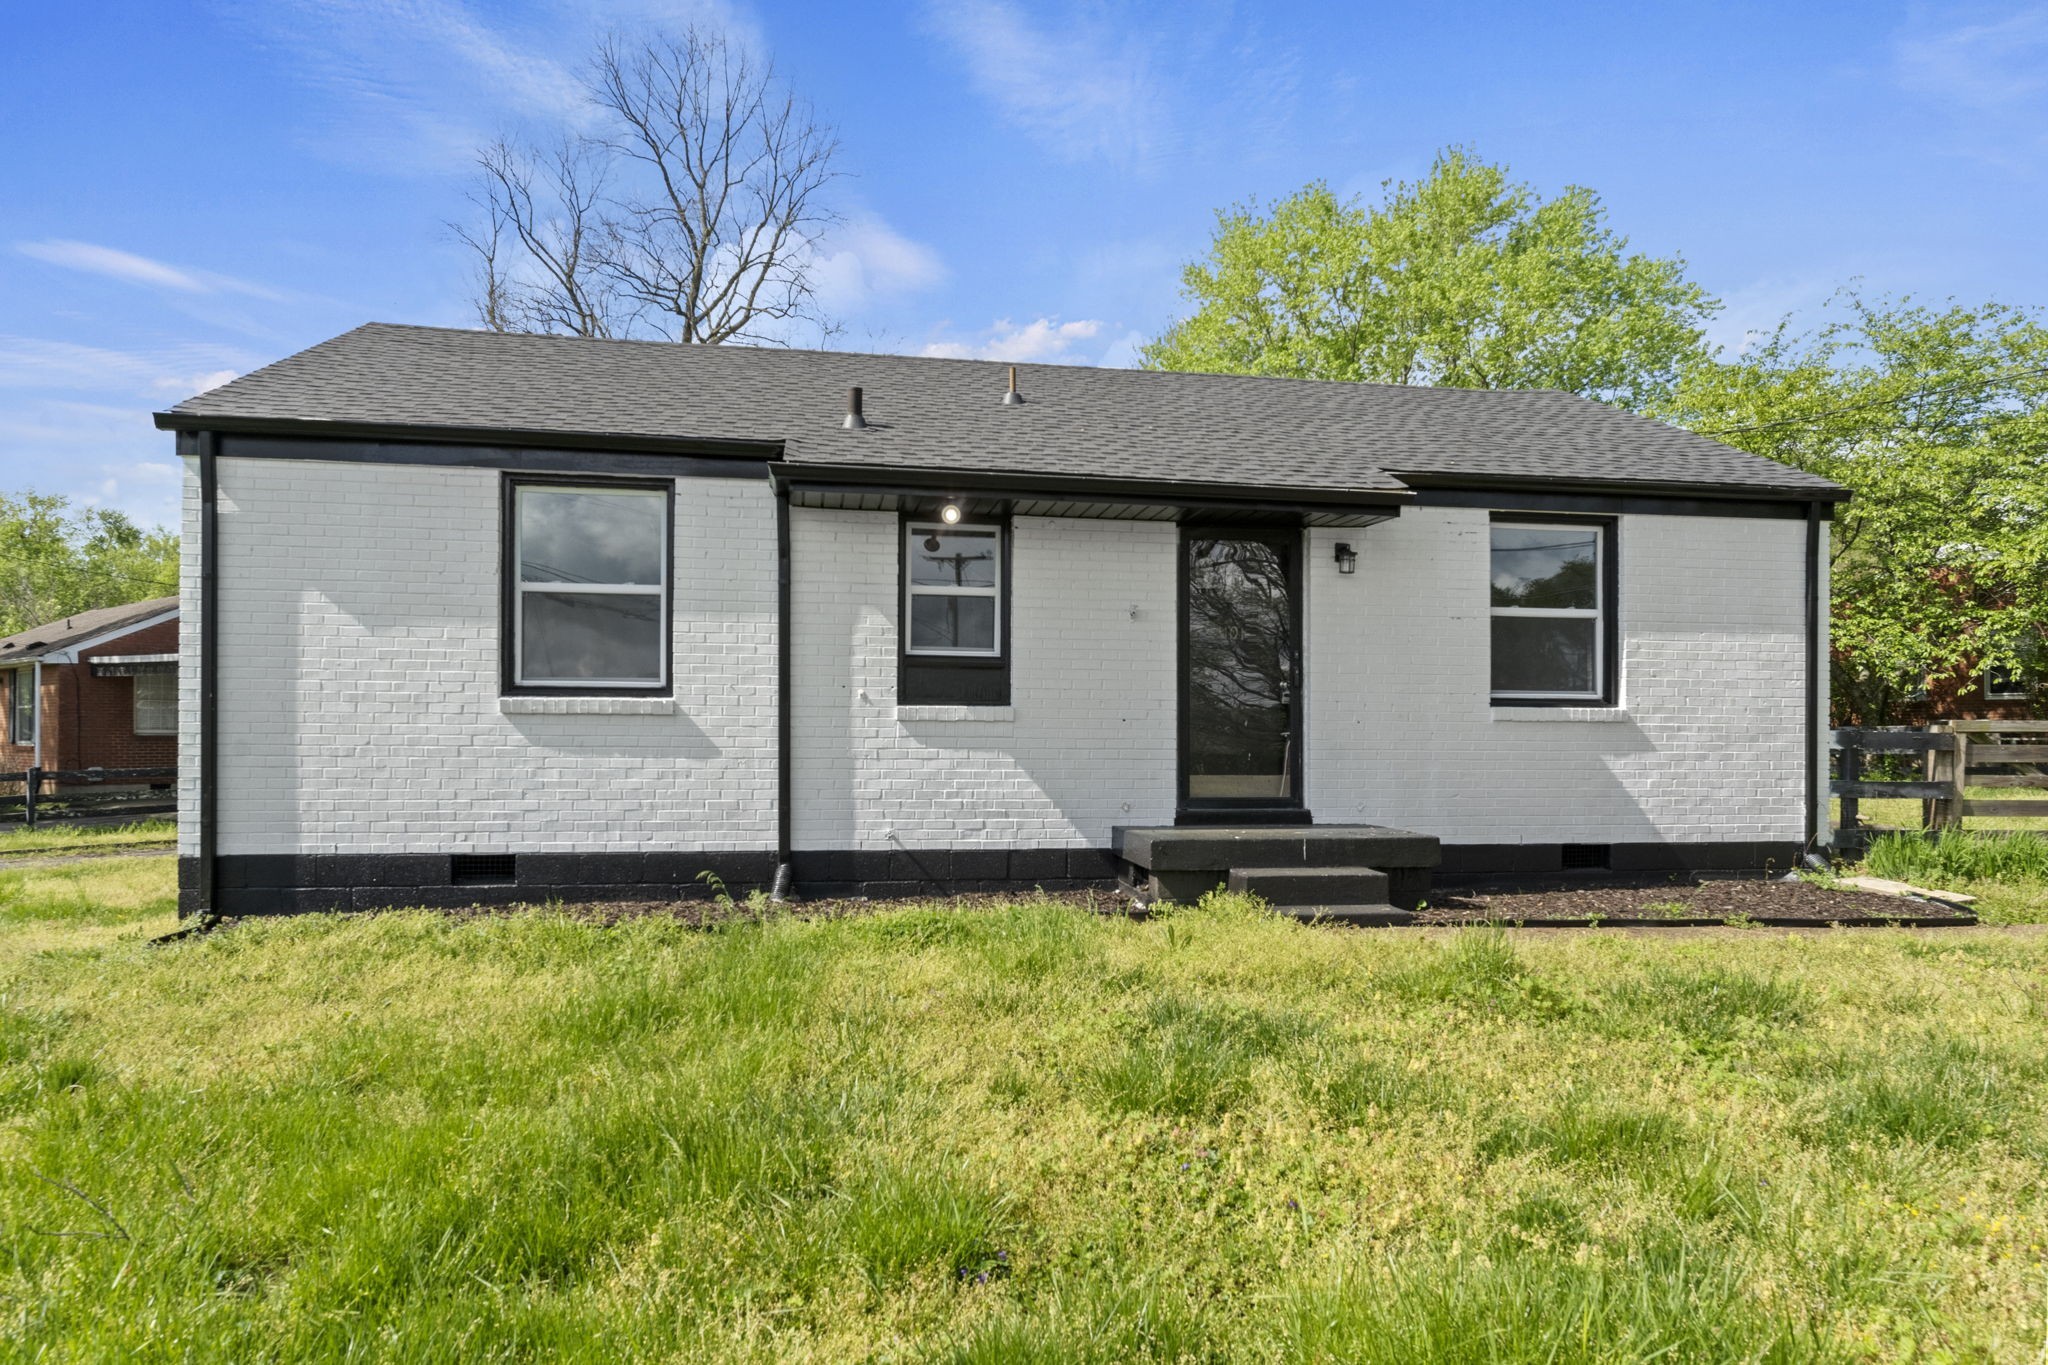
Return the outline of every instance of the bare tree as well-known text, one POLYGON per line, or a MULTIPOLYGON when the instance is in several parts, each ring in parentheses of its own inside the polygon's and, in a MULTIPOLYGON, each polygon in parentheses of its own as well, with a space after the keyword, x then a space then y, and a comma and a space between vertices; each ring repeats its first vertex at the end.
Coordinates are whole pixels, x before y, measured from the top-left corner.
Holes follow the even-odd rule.
POLYGON ((476 203, 482 223, 455 228, 476 261, 476 314, 486 328, 602 337, 648 335, 695 343, 785 340, 792 322, 832 327, 816 314, 811 274, 818 238, 836 220, 822 201, 838 145, 832 132, 775 79, 773 71, 719 37, 694 30, 640 40, 606 39, 593 59, 588 91, 606 126, 597 136, 570 138, 546 156, 501 140, 480 152, 476 203))
POLYGON ((619 294, 602 252, 612 231, 602 215, 608 167, 587 143, 567 138, 546 154, 501 139, 478 152, 479 188, 470 196, 483 215, 481 226, 456 225, 455 232, 476 258, 476 292, 473 302, 482 323, 491 330, 557 333, 606 338, 631 333, 634 305, 619 294))

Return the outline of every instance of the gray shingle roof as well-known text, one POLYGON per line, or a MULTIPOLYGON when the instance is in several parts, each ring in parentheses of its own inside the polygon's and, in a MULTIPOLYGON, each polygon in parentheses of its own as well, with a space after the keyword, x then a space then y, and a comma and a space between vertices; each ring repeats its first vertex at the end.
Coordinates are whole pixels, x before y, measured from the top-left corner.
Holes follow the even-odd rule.
POLYGON ((0 639, 0 665, 26 662, 177 608, 180 602, 173 596, 91 610, 53 621, 0 639))
POLYGON ((1400 475, 1656 485, 1829 497, 1836 485, 1720 443, 1562 392, 1444 389, 1030 364, 1020 367, 1021 406, 1001 406, 1007 371, 1002 363, 890 355, 592 340, 370 323, 176 405, 165 424, 200 427, 203 418, 459 427, 653 439, 781 442, 786 460, 803 464, 1137 479, 1342 492, 1398 492, 1400 475), (865 389, 867 431, 841 430, 846 388, 865 389))

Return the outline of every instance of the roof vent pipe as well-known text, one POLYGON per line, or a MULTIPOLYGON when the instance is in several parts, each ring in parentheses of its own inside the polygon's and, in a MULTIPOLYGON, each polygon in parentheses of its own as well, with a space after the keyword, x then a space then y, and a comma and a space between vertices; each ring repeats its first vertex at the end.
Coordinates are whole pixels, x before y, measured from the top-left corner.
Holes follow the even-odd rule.
POLYGON ((1003 405, 1009 406, 1020 405, 1024 402, 1017 388, 1017 368, 1013 365, 1008 368, 1008 389, 1001 401, 1003 405))
POLYGON ((847 410, 841 428, 848 430, 865 430, 867 425, 863 416, 863 391, 859 386, 848 388, 847 395, 847 410))

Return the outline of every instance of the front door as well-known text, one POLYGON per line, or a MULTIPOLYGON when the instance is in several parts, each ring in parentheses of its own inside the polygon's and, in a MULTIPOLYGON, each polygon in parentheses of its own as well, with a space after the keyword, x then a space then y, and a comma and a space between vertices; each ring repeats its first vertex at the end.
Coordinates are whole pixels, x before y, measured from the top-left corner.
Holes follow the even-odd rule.
POLYGON ((1196 526, 1183 529, 1181 579, 1181 817, 1186 820, 1292 821, 1301 819, 1301 765, 1300 534, 1298 529, 1227 531, 1196 526))

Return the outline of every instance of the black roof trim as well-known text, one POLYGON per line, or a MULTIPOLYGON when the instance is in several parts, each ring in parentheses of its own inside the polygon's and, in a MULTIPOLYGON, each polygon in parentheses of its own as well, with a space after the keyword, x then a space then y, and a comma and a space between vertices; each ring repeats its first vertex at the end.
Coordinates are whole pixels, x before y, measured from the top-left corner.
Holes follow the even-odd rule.
POLYGON ((1181 505, 1268 503, 1323 509, 1350 507, 1396 510, 1415 501, 1411 492, 1244 485, 1197 481, 1171 481, 898 467, 813 464, 780 461, 769 464, 770 480, 794 488, 940 495, 951 491, 1062 496, 1075 501, 1125 501, 1181 505))
POLYGON ((1852 496, 1850 490, 1837 486, 1822 487, 1716 483, 1679 483, 1660 481, 1566 479, 1537 476, 1521 477, 1500 475, 1474 476, 1409 473, 1390 467, 1388 472, 1416 490, 1431 489, 1514 492, 1548 492, 1650 497, 1701 498, 1766 502, 1823 503, 1846 503, 1852 496))
POLYGON ((216 416, 163 411, 152 414, 158 430, 410 442, 509 446, 705 456, 766 461, 781 457, 783 442, 722 438, 673 438, 619 433, 579 432, 475 426, 216 416))

